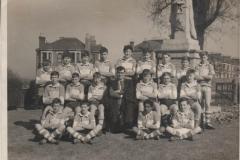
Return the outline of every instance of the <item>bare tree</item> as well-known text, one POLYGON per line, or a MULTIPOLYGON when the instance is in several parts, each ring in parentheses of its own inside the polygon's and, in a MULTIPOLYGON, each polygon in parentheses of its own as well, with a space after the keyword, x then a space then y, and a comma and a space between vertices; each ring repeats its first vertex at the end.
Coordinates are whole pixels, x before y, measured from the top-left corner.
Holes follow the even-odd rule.
MULTIPOLYGON (((238 0, 193 0, 193 5, 194 15, 195 25, 200 46, 202 50, 204 46, 204 38, 206 31, 215 21, 219 20, 220 22, 224 22, 229 20, 233 20, 233 21, 238 19, 238 14, 240 13, 237 13, 238 9, 238 0)), ((172 0, 150 0, 151 4, 150 2, 148 8, 150 14, 150 18, 152 19, 154 23, 159 25, 163 27, 166 27, 168 22, 166 20, 166 15, 169 15, 169 11, 172 4, 172 0)))

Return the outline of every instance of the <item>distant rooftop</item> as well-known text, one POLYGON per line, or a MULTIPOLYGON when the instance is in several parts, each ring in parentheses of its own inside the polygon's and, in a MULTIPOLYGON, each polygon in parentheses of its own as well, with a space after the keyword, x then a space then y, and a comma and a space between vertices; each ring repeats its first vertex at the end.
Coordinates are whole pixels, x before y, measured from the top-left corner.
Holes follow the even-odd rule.
POLYGON ((163 40, 159 39, 160 40, 146 40, 136 45, 134 48, 135 51, 140 51, 144 49, 148 49, 156 51, 161 50, 162 44, 163 44, 163 40))
POLYGON ((39 49, 44 50, 83 50, 85 48, 85 44, 83 42, 76 38, 68 37, 61 37, 61 38, 51 43, 46 42, 46 43, 42 45, 39 49))

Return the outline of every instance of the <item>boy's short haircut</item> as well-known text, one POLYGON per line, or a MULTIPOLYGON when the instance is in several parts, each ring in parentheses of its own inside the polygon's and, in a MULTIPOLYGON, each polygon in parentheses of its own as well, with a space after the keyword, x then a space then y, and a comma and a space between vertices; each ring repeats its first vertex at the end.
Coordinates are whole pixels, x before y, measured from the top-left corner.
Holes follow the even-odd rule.
POLYGON ((181 58, 181 62, 186 61, 190 62, 190 58, 187 56, 185 56, 181 58))
POLYGON ((186 75, 193 74, 195 74, 196 71, 193 69, 189 69, 186 73, 186 75))
POLYGON ((44 60, 46 61, 43 61, 42 66, 48 66, 52 63, 48 60, 44 60))
POLYGON ((126 72, 125 71, 125 68, 122 66, 118 66, 116 69, 117 72, 122 71, 126 72))
POLYGON ((87 50, 83 50, 85 51, 82 51, 81 57, 89 57, 89 52, 87 50))
POLYGON ((189 104, 189 100, 187 98, 183 97, 179 99, 179 104, 184 101, 188 102, 186 103, 189 104))
POLYGON ((108 53, 108 49, 105 47, 101 47, 100 52, 100 54, 105 53, 105 52, 108 53))
POLYGON ((145 77, 147 75, 151 75, 151 71, 148 69, 144 69, 142 73, 142 76, 145 77))
POLYGON ((164 78, 167 74, 167 76, 172 77, 172 74, 169 72, 164 72, 161 77, 164 78))
POLYGON ((202 51, 200 54, 201 59, 204 55, 208 56, 208 51, 202 51))
POLYGON ((50 76, 52 77, 53 76, 58 76, 59 78, 59 72, 55 71, 52 71, 50 76))
POLYGON ((90 106, 88 105, 90 105, 88 101, 85 100, 81 102, 81 106, 84 105, 90 106))
POLYGON ((80 77, 79 73, 75 72, 72 74, 72 78, 79 77, 80 77))
POLYGON ((101 78, 101 73, 100 72, 96 72, 93 74, 93 78, 101 78))
POLYGON ((52 102, 52 104, 59 104, 57 103, 61 104, 61 100, 58 98, 54 98, 52 102))
POLYGON ((123 49, 124 54, 129 48, 133 53, 133 49, 131 45, 125 45, 123 49))
POLYGON ((167 53, 163 53, 162 56, 163 57, 165 55, 169 56, 170 57, 171 57, 169 53, 165 52, 167 53))
POLYGON ((150 100, 148 99, 143 102, 145 108, 146 104, 149 104, 153 109, 153 101, 150 100))

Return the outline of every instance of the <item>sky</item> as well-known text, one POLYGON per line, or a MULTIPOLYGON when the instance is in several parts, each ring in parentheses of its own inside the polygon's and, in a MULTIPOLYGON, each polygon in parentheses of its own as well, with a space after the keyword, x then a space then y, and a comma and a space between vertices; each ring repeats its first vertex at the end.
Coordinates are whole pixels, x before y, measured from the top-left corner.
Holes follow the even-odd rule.
MULTIPOLYGON (((56 40, 60 37, 75 37, 84 42, 85 34, 88 33, 95 35, 97 42, 109 48, 109 55, 111 60, 115 61, 122 56, 122 51, 123 45, 127 44, 131 41, 134 41, 136 45, 145 39, 160 38, 165 39, 168 33, 162 33, 158 27, 153 25, 147 14, 146 6, 149 0, 8 0, 8 67, 18 74, 23 78, 31 79, 35 77, 35 70, 36 54, 35 49, 38 48, 38 37, 40 34, 45 36, 48 42, 52 42, 56 40)), ((211 51, 224 53, 226 55, 238 57, 239 51, 239 33, 236 23, 226 24, 217 24, 218 28, 222 29, 220 34, 218 30, 207 35, 205 49, 211 51)))

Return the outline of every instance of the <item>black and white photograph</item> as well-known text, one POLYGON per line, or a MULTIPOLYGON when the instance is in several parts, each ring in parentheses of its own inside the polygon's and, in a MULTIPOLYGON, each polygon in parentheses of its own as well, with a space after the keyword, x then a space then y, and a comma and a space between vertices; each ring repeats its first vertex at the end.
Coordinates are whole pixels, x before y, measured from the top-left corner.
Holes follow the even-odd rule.
POLYGON ((1 135, 0 159, 17 160, 75 160, 79 159, 98 160, 239 160, 239 129, 240 37, 239 19, 240 15, 240 4, 238 0, 37 0, 2 0, 0 5, 1 19, 1 57, 0 87, 1 103, 1 135))

